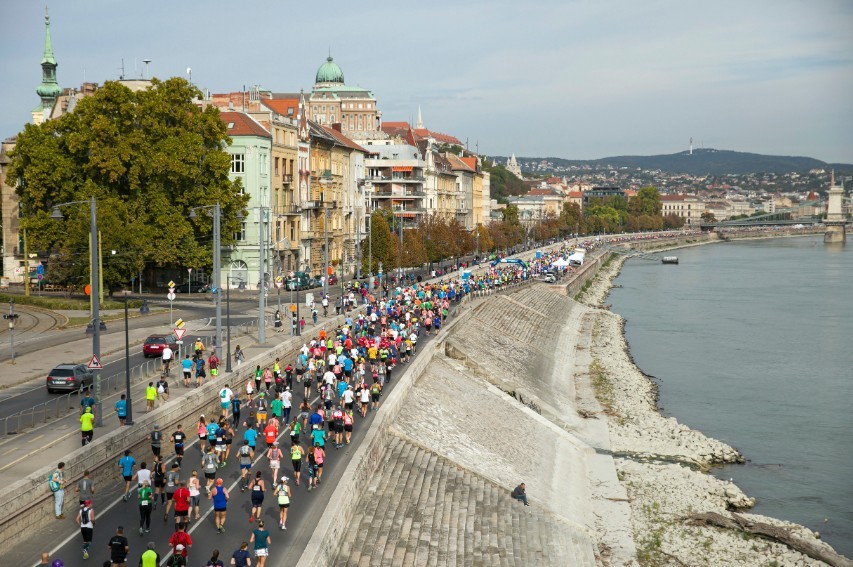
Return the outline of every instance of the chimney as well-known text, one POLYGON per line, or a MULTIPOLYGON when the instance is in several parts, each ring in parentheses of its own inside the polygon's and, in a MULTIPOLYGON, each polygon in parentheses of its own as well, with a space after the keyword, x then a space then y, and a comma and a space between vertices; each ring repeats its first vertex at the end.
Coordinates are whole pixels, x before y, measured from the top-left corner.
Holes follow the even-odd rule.
POLYGON ((338 132, 342 133, 342 125, 340 122, 336 122, 331 125, 333 129, 337 131, 338 132))

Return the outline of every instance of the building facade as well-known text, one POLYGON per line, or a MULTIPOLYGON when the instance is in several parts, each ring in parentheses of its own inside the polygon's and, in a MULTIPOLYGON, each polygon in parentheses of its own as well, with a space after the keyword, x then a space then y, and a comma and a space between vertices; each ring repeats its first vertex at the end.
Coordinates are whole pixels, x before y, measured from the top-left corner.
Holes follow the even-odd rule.
POLYGON ((381 113, 378 109, 375 97, 369 90, 356 86, 345 85, 343 72, 330 55, 316 72, 315 83, 308 100, 308 118, 317 123, 323 125, 341 124, 341 130, 344 134, 352 136, 360 132, 373 132, 380 129, 381 113))
POLYGON ((677 216, 683 220, 686 227, 699 227, 702 221, 701 217, 705 210, 705 204, 703 200, 696 196, 679 194, 677 195, 661 195, 660 199, 662 206, 661 214, 664 216, 673 215, 677 216))

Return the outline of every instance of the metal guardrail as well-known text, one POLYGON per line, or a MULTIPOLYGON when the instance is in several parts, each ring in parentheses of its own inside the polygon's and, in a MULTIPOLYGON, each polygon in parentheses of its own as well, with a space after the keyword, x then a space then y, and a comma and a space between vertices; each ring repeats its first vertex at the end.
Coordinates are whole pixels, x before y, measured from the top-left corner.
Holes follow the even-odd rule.
MULTIPOLYGON (((2 430, 4 435, 18 434, 27 429, 66 417, 79 409, 85 389, 78 389, 21 411, 15 413, 2 419, 3 426, 2 430)), ((162 372, 162 360, 158 358, 153 358, 131 368, 130 373, 131 388, 137 382, 147 379, 153 376, 159 376, 162 372)), ((126 390, 126 376, 122 373, 109 377, 101 378, 100 384, 103 397, 109 394, 126 390)), ((205 347, 210 347, 213 337, 201 337, 205 347)), ((172 369, 178 368, 180 361, 174 359, 172 369)))

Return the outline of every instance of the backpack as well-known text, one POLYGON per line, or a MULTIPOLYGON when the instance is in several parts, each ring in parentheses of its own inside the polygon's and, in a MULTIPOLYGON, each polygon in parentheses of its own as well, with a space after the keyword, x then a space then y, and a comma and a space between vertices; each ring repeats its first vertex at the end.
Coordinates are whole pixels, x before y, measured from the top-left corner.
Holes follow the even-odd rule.
POLYGON ((48 484, 49 482, 49 487, 52 492, 58 492, 61 488, 61 483, 53 480, 54 474, 58 471, 54 471, 47 476, 48 484))
POLYGON ((240 448, 240 452, 239 453, 241 456, 246 457, 250 456, 250 449, 248 446, 244 446, 240 448))
POLYGON ((81 509, 81 524, 85 524, 89 522, 89 515, 90 509, 88 508, 85 508, 81 509))

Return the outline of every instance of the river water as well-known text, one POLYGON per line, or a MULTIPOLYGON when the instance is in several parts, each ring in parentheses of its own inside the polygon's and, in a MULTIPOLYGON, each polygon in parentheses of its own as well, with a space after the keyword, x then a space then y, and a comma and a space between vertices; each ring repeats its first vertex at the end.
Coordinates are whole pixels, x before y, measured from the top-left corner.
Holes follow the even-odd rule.
POLYGON ((820 236, 713 244, 674 251, 681 261, 677 267, 634 258, 625 263, 608 299, 613 310, 626 318, 626 337, 636 364, 658 382, 662 413, 738 448, 749 463, 716 469, 713 474, 733 481, 758 501, 754 512, 806 525, 817 531, 840 552, 853 558, 853 349, 853 245, 824 245, 820 236))

